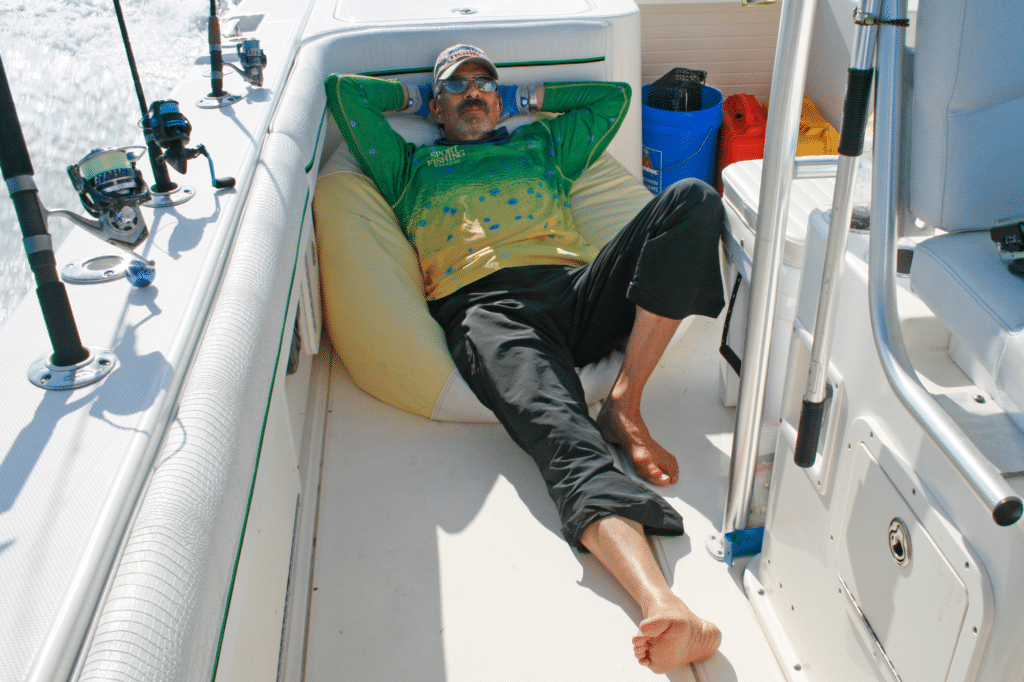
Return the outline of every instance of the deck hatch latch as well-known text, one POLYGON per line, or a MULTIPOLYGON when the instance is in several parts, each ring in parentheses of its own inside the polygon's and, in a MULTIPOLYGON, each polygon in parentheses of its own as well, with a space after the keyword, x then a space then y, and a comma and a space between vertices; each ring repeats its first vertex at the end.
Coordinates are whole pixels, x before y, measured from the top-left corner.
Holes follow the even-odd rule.
POLYGON ((891 554, 897 565, 904 567, 909 566, 911 559, 911 540, 909 530, 903 520, 897 517, 891 521, 888 531, 888 542, 891 554))

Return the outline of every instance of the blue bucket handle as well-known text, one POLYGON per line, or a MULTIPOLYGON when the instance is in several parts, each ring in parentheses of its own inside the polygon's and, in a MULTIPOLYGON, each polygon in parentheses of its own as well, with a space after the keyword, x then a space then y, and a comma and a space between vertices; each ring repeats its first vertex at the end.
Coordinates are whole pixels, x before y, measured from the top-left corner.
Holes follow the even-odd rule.
POLYGON ((666 168, 658 169, 654 169, 658 172, 661 173, 672 170, 686 163, 699 154, 710 137, 711 134, 716 130, 717 126, 711 126, 700 146, 695 152, 685 159, 666 168))

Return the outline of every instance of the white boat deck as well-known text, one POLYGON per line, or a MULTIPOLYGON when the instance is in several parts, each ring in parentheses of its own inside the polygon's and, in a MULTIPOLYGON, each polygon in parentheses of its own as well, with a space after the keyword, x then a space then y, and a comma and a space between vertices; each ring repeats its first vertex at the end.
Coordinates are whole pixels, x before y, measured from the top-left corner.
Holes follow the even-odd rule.
MULTIPOLYGON (((337 356, 332 359, 305 661, 305 680, 416 680, 420 682, 477 680, 641 680, 661 678, 635 662, 630 641, 640 619, 639 609, 592 556, 573 551, 560 536, 558 516, 532 460, 496 425, 439 423, 404 413, 365 394, 352 383, 337 356)), ((699 318, 674 342, 648 384, 643 411, 652 434, 680 458, 682 481, 661 491, 685 518, 687 536, 654 540, 670 584, 697 613, 718 623, 723 631, 722 649, 709 660, 665 675, 671 680, 772 682, 784 678, 742 590, 743 559, 731 567, 710 557, 703 540, 720 529, 726 491, 735 410, 721 406, 717 388, 717 348, 722 322, 699 318)))

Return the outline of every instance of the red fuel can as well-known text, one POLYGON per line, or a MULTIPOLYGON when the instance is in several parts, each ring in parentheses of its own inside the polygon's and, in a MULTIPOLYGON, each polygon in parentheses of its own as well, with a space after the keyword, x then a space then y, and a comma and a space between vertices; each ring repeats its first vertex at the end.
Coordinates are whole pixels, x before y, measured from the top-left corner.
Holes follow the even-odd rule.
POLYGON ((720 159, 721 169, 737 161, 763 158, 767 114, 753 95, 735 94, 726 98, 723 104, 723 112, 720 159))

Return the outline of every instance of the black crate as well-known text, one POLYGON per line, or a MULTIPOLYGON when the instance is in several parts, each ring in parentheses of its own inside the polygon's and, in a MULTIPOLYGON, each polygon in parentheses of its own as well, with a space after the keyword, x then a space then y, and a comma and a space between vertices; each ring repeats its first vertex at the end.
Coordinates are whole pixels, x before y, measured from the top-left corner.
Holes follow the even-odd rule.
POLYGON ((702 94, 707 75, 707 71, 676 67, 649 86, 646 104, 654 108, 671 111, 698 111, 702 109, 702 94))

